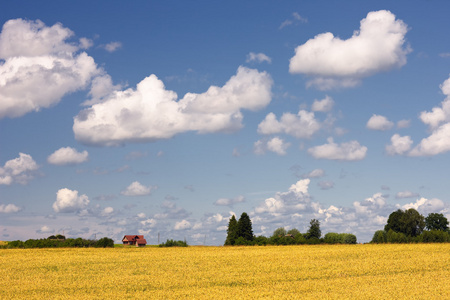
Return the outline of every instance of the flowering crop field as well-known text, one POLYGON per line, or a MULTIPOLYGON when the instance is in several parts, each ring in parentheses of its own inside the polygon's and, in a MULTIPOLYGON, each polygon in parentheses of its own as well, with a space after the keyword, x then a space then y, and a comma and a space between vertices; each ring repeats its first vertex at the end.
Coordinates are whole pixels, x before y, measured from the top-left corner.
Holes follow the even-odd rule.
POLYGON ((313 298, 396 299, 400 298, 441 299, 450 299, 450 244, 385 244, 381 245, 324 245, 237 247, 212 247, 160 248, 154 247, 132 248, 32 249, 0 249, 0 299, 111 299, 126 298, 167 299, 176 298, 187 299, 244 299, 265 298, 278 299, 313 298))

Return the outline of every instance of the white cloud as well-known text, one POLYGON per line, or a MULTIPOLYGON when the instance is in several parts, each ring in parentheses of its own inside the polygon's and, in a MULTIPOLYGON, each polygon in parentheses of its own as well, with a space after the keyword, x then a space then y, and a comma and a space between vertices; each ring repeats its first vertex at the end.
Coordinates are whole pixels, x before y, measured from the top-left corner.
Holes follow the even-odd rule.
POLYGON ((328 96, 327 95, 324 99, 320 100, 314 100, 313 104, 312 105, 312 111, 323 112, 328 112, 333 108, 334 104, 334 102, 332 98, 328 96))
POLYGON ((441 103, 441 107, 434 107, 431 112, 423 112, 420 114, 420 118, 424 124, 428 125, 432 133, 426 138, 422 139, 420 143, 410 151, 409 156, 428 156, 435 155, 450 151, 450 78, 449 78, 443 82, 440 87, 442 92, 447 98, 441 103))
POLYGON ((419 195, 418 193, 414 193, 410 191, 401 191, 403 192, 398 192, 395 197, 396 199, 413 198, 418 197, 419 195))
POLYGON ((411 120, 401 120, 397 122, 397 128, 401 129, 402 128, 407 128, 411 126, 411 120))
POLYGON ((88 153, 87 151, 79 152, 75 149, 70 147, 62 147, 56 151, 47 158, 48 163, 56 165, 60 165, 79 164, 87 161, 88 159, 88 153))
POLYGON ((19 157, 11 160, 7 161, 3 167, 0 167, 0 185, 10 185, 14 183, 25 184, 34 178, 34 173, 39 167, 30 155, 22 153, 19 153, 19 157))
POLYGON ((406 56, 411 50, 405 45, 405 35, 407 31, 407 25, 400 20, 396 20, 395 15, 385 10, 368 12, 367 17, 360 22, 360 30, 355 32, 351 38, 343 40, 329 32, 320 34, 309 40, 304 44, 297 47, 295 55, 290 61, 289 72, 294 73, 301 73, 313 77, 311 84, 323 89, 333 88, 338 86, 347 87, 356 85, 360 79, 381 71, 386 71, 406 64, 406 56))
POLYGON ((325 175, 325 171, 322 169, 314 169, 314 170, 306 174, 304 174, 303 173, 302 178, 316 178, 323 177, 325 175))
POLYGON ((293 136, 297 138, 311 138, 321 127, 320 123, 316 120, 313 112, 308 112, 304 110, 300 110, 297 115, 290 113, 284 113, 279 121, 274 113, 269 113, 265 118, 258 126, 258 133, 267 135, 271 134, 275 134, 284 133, 293 136))
POLYGON ((111 215, 114 211, 114 208, 112 207, 106 207, 102 210, 101 215, 103 216, 107 216, 111 215))
POLYGON ((111 42, 109 43, 104 46, 105 50, 109 52, 113 52, 117 50, 122 47, 122 43, 120 42, 111 42))
POLYGON ((127 196, 140 196, 149 195, 153 189, 157 188, 153 186, 145 186, 138 182, 139 181, 134 181, 125 189, 127 190, 122 191, 121 194, 127 196))
POLYGON ((361 145, 356 141, 352 141, 339 144, 334 143, 333 138, 328 138, 328 144, 313 147, 308 149, 308 153, 309 153, 314 157, 318 159, 343 160, 348 161, 361 160, 365 158, 367 150, 367 147, 361 145))
POLYGON ((247 56, 246 62, 248 63, 251 62, 257 62, 259 63, 266 62, 270 64, 272 59, 263 53, 258 53, 250 52, 247 56))
POLYGON ((241 195, 234 198, 221 198, 217 200, 216 200, 214 204, 218 206, 232 206, 235 204, 245 202, 245 200, 244 196, 241 195))
POLYGON ((137 214, 137 217, 141 219, 142 219, 146 218, 146 214, 144 213, 141 213, 137 214))
POLYGON ((274 137, 274 138, 267 140, 258 140, 258 141, 254 143, 254 153, 258 155, 260 155, 264 154, 268 151, 270 151, 282 156, 282 155, 286 155, 286 151, 288 147, 289 148, 291 144, 278 137, 274 137))
POLYGON ((154 219, 147 219, 140 222, 140 224, 146 228, 152 228, 156 226, 158 222, 154 219))
POLYGON ((391 143, 390 145, 386 145, 386 152, 390 155, 401 155, 406 154, 411 148, 411 144, 412 146, 413 142, 409 136, 403 136, 403 137, 398 134, 394 134, 391 138, 391 143))
POLYGON ((408 209, 413 208, 420 212, 424 214, 440 212, 445 206, 444 202, 442 200, 435 198, 431 199, 427 199, 422 197, 422 198, 416 200, 416 202, 411 203, 403 205, 401 209, 408 209))
POLYGON ((267 149, 270 151, 275 153, 279 155, 286 155, 286 151, 287 149, 290 145, 290 143, 288 143, 284 142, 284 140, 278 137, 274 137, 267 142, 267 149))
POLYGON ((87 38, 82 37, 82 38, 79 39, 80 45, 78 46, 82 49, 88 49, 94 45, 92 44, 94 44, 92 40, 87 38))
POLYGON ((284 21, 282 23, 279 28, 280 29, 284 28, 284 27, 299 23, 306 23, 308 22, 307 18, 302 17, 298 12, 294 12, 292 15, 292 18, 287 19, 284 21))
POLYGON ((6 213, 6 214, 10 213, 14 213, 18 212, 22 210, 22 208, 17 206, 13 204, 0 204, 0 213, 6 213))
POLYGON ((120 145, 126 142, 136 142, 153 141, 170 138, 179 133, 193 131, 200 133, 227 132, 235 131, 241 128, 243 116, 240 110, 245 109, 255 111, 265 107, 271 100, 271 92, 272 80, 267 73, 239 66, 237 73, 223 87, 211 86, 204 94, 187 93, 180 101, 176 101, 177 97, 176 93, 165 89, 164 84, 154 75, 147 77, 138 84, 136 89, 114 92, 106 100, 80 112, 74 119, 73 129, 77 140, 84 143, 89 144, 108 146, 120 145))
POLYGON ((45 225, 43 226, 38 230, 35 232, 40 233, 52 233, 56 231, 45 225))
POLYGON ((366 125, 367 128, 373 130, 385 131, 391 129, 394 125, 394 123, 390 121, 384 116, 373 114, 371 118, 368 121, 366 125))
MULTIPOLYGON (((29 21, 21 19, 8 20, 3 26, 0 36, 0 99, 0 119, 6 117, 14 118, 22 116, 27 113, 49 107, 58 103, 64 95, 85 88, 89 83, 92 77, 102 72, 97 67, 93 59, 84 52, 77 54, 78 47, 65 41, 72 36, 73 32, 58 23, 48 28, 42 21, 29 21)), ((88 45, 81 43, 83 47, 88 45)))
POLYGON ((53 204, 53 208, 55 212, 68 213, 75 212, 79 212, 86 208, 90 202, 88 196, 84 195, 78 196, 78 191, 65 188, 58 190, 56 200, 53 204))
POLYGON ((334 186, 334 182, 332 181, 320 181, 318 184, 318 186, 322 189, 320 190, 325 190, 332 189, 334 186))
POLYGON ((183 221, 176 222, 174 228, 174 230, 183 230, 190 229, 192 226, 190 222, 186 220, 181 220, 183 221))

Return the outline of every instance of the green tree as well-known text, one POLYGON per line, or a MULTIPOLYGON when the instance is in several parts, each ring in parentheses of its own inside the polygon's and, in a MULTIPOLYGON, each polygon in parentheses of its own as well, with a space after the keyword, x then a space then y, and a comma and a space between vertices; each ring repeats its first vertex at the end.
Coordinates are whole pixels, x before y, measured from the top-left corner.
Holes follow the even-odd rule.
POLYGON ((238 237, 237 232, 237 227, 238 223, 234 214, 232 216, 229 221, 228 226, 227 233, 227 237, 225 243, 225 245, 234 245, 237 238, 238 237))
POLYGON ((272 237, 284 237, 287 233, 285 228, 283 227, 279 227, 281 228, 278 228, 273 232, 272 237))
POLYGON ((312 219, 310 222, 310 226, 307 232, 307 238, 310 239, 315 238, 320 239, 321 235, 320 223, 319 220, 315 219, 312 219))
POLYGON ((421 234, 425 228, 425 224, 424 217, 416 210, 412 208, 404 211, 400 209, 390 214, 386 225, 384 229, 387 233, 391 230, 398 233, 402 233, 406 236, 415 237, 421 234))
POLYGON ((430 213, 425 219, 425 224, 427 229, 430 230, 434 230, 447 231, 449 227, 448 228, 449 223, 447 219, 443 214, 437 213, 430 213))
POLYGON ((249 241, 253 241, 254 237, 253 235, 252 224, 250 218, 247 213, 243 212, 241 215, 237 224, 237 235, 238 237, 242 237, 246 240, 249 241))

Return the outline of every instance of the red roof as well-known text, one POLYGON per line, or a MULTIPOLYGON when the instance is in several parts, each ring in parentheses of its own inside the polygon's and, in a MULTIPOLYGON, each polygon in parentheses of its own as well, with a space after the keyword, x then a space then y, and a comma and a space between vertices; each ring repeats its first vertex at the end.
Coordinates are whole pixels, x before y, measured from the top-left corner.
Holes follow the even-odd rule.
POLYGON ((122 240, 123 242, 126 238, 127 241, 136 241, 142 239, 144 239, 145 240, 143 235, 125 235, 123 239, 122 240))
POLYGON ((138 245, 146 245, 147 243, 145 239, 141 238, 142 239, 137 239, 136 242, 138 245))

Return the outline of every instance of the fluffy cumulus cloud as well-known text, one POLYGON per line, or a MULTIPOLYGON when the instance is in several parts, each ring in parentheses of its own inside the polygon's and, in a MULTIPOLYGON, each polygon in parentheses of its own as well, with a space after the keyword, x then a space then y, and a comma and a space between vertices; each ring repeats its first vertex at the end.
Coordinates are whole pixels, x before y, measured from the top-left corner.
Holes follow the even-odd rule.
POLYGON ((408 154, 411 156, 429 156, 436 155, 450 151, 450 78, 449 78, 443 82, 440 87, 442 92, 446 97, 444 101, 442 102, 440 107, 435 107, 429 112, 425 111, 420 114, 421 121, 429 127, 431 134, 427 137, 421 140, 419 144, 414 147, 408 154))
POLYGON ((312 111, 321 112, 328 112, 332 109, 334 105, 334 101, 331 97, 327 96, 324 99, 320 100, 315 99, 311 107, 312 111))
POLYGON ((123 191, 121 193, 122 195, 129 196, 142 196, 149 195, 153 189, 157 188, 153 186, 145 186, 138 182, 139 181, 134 181, 123 191))
POLYGON ((321 89, 327 89, 337 87, 350 87, 356 85, 360 79, 381 71, 385 71, 403 66, 407 60, 406 56, 411 50, 405 44, 405 35, 408 29, 403 21, 396 19, 395 15, 385 10, 370 12, 360 23, 360 29, 354 32, 353 36, 347 40, 343 40, 329 32, 320 34, 296 48, 295 55, 291 58, 289 69, 291 73, 301 73, 313 77, 309 84, 314 85, 321 89))
POLYGON ((427 199, 422 197, 422 198, 416 200, 416 202, 409 203, 402 206, 402 209, 408 209, 412 208, 415 209, 421 213, 426 215, 430 213, 432 213, 441 212, 445 207, 445 205, 443 201, 439 199, 435 198, 431 199, 427 199))
POLYGON ((79 152, 75 149, 70 147, 64 147, 57 150, 53 153, 47 158, 48 163, 56 165, 62 165, 79 164, 87 161, 88 159, 88 153, 87 151, 79 152))
POLYGON ((282 156, 287 154, 286 149, 290 147, 290 143, 286 142, 282 139, 278 137, 274 137, 272 138, 267 140, 267 139, 258 140, 258 141, 254 143, 254 153, 260 155, 264 154, 268 151, 270 151, 282 156))
POLYGON ((340 144, 335 143, 332 138, 329 138, 327 144, 316 146, 308 149, 308 153, 317 159, 341 160, 346 161, 350 161, 361 160, 365 158, 367 150, 367 147, 361 145, 356 141, 345 142, 340 144))
POLYGON ((55 212, 60 213, 67 213, 80 212, 86 208, 90 202, 87 195, 78 195, 78 191, 65 188, 58 190, 56 200, 53 204, 53 208, 55 212))
POLYGON ((272 59, 263 53, 258 53, 250 52, 247 56, 246 62, 257 62, 259 63, 266 62, 270 64, 272 59))
POLYGON ((49 27, 39 20, 31 21, 20 19, 13 19, 5 23, 0 34, 0 118, 8 117, 13 118, 22 116, 27 113, 49 107, 58 103, 64 95, 87 87, 92 77, 102 72, 97 67, 93 59, 84 52, 78 53, 78 50, 88 47, 88 41, 81 40, 79 45, 66 41, 73 36, 73 32, 59 23, 49 27))
POLYGON ((274 134, 284 133, 298 138, 311 138, 321 127, 320 122, 316 120, 313 112, 309 112, 304 110, 300 110, 297 115, 290 113, 284 113, 279 121, 274 113, 269 113, 265 118, 258 126, 258 133, 267 135, 274 134))
POLYGON ((302 175, 301 177, 304 178, 319 178, 325 176, 325 171, 322 169, 315 169, 310 172, 302 175))
POLYGON ((390 121, 384 116, 374 114, 368 121, 366 125, 367 128, 373 130, 385 131, 391 129, 394 125, 395 124, 391 121, 390 121))
POLYGON ((398 134, 394 134, 391 138, 391 144, 387 145, 385 149, 386 149, 386 152, 390 155, 402 155, 406 154, 410 150, 413 143, 412 139, 408 136, 401 136, 398 134))
POLYGON ((174 228, 174 230, 186 230, 192 228, 192 224, 189 221, 185 220, 181 220, 183 221, 176 222, 174 228))
POLYGON ((272 79, 267 73, 243 67, 239 67, 236 74, 222 87, 212 86, 204 93, 200 94, 188 93, 178 102, 176 92, 165 89, 164 83, 153 74, 138 83, 136 89, 112 92, 103 102, 95 104, 79 113, 74 119, 73 131, 77 140, 83 143, 107 146, 119 145, 128 142, 136 142, 153 141, 170 138, 179 133, 193 131, 200 133, 227 132, 235 131, 241 128, 243 116, 240 109, 245 109, 255 111, 263 108, 271 102, 271 93, 272 79))
POLYGON ((0 204, 0 213, 4 213, 7 214, 12 213, 16 213, 22 210, 22 208, 17 206, 13 204, 0 204))
POLYGON ((3 167, 0 167, 0 185, 10 185, 14 183, 27 184, 34 176, 39 167, 37 164, 29 154, 19 153, 19 157, 6 162, 3 167))

